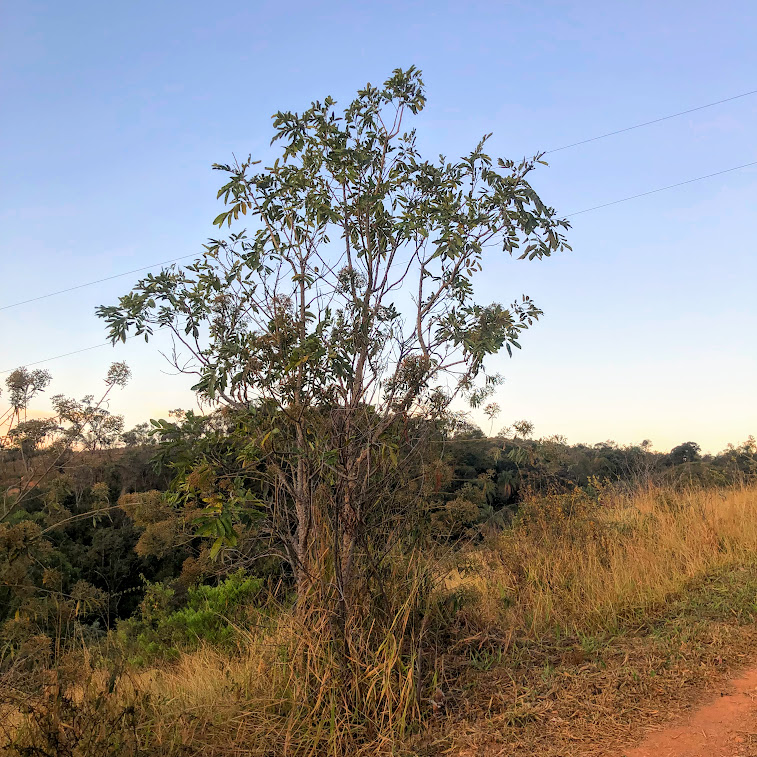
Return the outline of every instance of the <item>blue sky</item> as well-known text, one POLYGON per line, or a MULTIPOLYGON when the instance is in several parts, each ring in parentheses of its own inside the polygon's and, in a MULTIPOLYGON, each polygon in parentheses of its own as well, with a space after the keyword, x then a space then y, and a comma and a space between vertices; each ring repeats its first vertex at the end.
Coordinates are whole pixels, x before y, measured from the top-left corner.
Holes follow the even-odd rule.
MULTIPOLYGON (((232 5, 203 2, 40 2, 4 3, 0 12, 0 255, 1 305, 199 250, 219 209, 214 196, 220 177, 209 167, 236 154, 269 155, 270 115, 278 109, 298 109, 329 93, 344 102, 365 82, 381 82, 393 68, 415 64, 424 71, 429 104, 416 122, 422 147, 429 156, 464 154, 484 133, 493 132, 490 153, 517 158, 757 88, 757 8, 753 2, 330 2, 243 2, 232 5)), ((757 432, 754 389, 757 366, 756 238, 757 166, 575 217, 570 237, 574 252, 533 264, 493 257, 479 288, 481 301, 510 301, 526 291, 547 313, 514 358, 493 361, 507 379, 497 398, 504 411, 498 425, 528 417, 540 435, 562 433, 572 441, 651 441, 662 450, 691 438, 712 451, 757 432)), ((550 164, 533 178, 546 202, 565 214, 757 159, 757 95, 548 156, 550 164)), ((95 305, 113 303, 136 277, 129 277, 0 312, 3 370, 104 341, 104 328, 94 316, 95 305)), ((105 348, 50 362, 54 391, 78 395, 96 391, 111 359, 127 359, 135 379, 111 404, 132 423, 193 403, 187 379, 171 375, 155 347, 135 340, 116 349, 105 348)))

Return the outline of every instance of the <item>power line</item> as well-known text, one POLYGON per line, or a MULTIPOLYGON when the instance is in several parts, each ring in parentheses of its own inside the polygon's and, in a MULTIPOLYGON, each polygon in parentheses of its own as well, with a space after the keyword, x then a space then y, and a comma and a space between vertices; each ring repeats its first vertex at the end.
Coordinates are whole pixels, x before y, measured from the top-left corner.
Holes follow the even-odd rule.
POLYGON ((621 129, 569 144, 560 147, 545 151, 544 155, 568 149, 640 128, 658 123, 687 114, 752 95, 757 94, 757 90, 753 90, 738 95, 693 108, 621 129))
MULTIPOLYGON (((753 166, 757 166, 757 160, 749 163, 744 164, 663 187, 616 200, 606 203, 570 213, 566 217, 571 217, 600 209, 671 189, 700 181, 753 166)), ((108 346, 111 342, 105 342, 78 350, 53 357, 26 364, 26 366, 30 366, 37 365, 102 347, 108 346)), ((0 371, 0 375, 10 373, 13 369, 0 371)), ((138 335, 132 335, 126 339, 134 338, 138 335)))
MULTIPOLYGON (((659 118, 607 133, 549 150, 543 154, 548 154, 578 146, 657 123, 752 95, 757 94, 757 90, 752 90, 744 93, 659 118)), ((101 283, 119 278, 160 266, 197 256, 192 254, 157 263, 150 264, 133 270, 96 280, 91 281, 39 296, 0 307, 0 311, 6 310, 101 283)), ((588 211, 588 209, 569 215, 575 215, 588 211)), ((701 177, 690 181, 697 181, 707 177, 701 177)), ((664 191, 667 187, 652 192, 664 191)), ((738 169, 734 168, 721 173, 738 169)), ((614 201, 621 202, 626 200, 614 201)), ((639 197, 644 195, 635 195, 639 197)))
MULTIPOLYGON (((38 365, 56 360, 107 346, 112 346, 112 342, 104 342, 56 356, 33 362, 24 364, 24 367, 28 367, 38 365)), ((4 375, 12 372, 15 368, 2 371, 0 371, 0 375, 4 375)), ((125 339, 132 339, 140 335, 131 335, 125 339)))
POLYGON ((566 217, 570 217, 589 212, 635 199, 700 181, 720 175, 736 171, 748 167, 757 165, 757 161, 748 163, 713 173, 652 190, 599 205, 588 208, 568 214, 566 217))
POLYGON ((22 305, 66 293, 97 284, 105 282, 159 266, 162 266, 192 257, 196 257, 196 254, 190 254, 161 262, 151 264, 135 269, 78 285, 39 296, 0 307, 0 311, 10 309, 22 305))

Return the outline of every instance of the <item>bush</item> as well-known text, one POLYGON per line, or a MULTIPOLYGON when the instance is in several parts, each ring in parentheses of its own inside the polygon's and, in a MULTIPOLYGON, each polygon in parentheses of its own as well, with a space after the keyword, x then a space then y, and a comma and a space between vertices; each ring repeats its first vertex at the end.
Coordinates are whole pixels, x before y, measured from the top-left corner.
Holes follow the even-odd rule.
POLYGON ((204 643, 223 647, 234 641, 239 625, 247 620, 252 602, 261 590, 263 581, 246 575, 240 570, 214 586, 202 585, 189 588, 181 607, 175 590, 162 582, 148 585, 138 616, 119 623, 118 634, 128 649, 133 650, 132 662, 142 664, 156 658, 175 659, 182 651, 193 649, 204 643))

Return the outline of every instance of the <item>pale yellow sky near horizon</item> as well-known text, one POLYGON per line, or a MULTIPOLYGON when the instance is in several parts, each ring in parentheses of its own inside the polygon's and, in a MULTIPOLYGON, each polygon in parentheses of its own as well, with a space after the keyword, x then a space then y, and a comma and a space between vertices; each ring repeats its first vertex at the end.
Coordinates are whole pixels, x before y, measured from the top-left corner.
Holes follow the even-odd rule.
MULTIPOLYGON (((568 413, 555 407, 566 395, 554 393, 548 401, 538 400, 539 393, 548 389, 525 370, 527 361, 523 360, 523 372, 512 370, 501 391, 492 399, 501 406, 501 413, 492 423, 479 411, 471 411, 471 419, 487 434, 495 435, 501 428, 521 419, 530 420, 535 426, 534 436, 538 438, 557 434, 565 436, 570 444, 612 441, 620 445, 635 444, 650 438, 654 450, 665 452, 684 441, 696 441, 706 453, 718 453, 730 443, 738 445, 757 431, 757 418, 739 412, 739 397, 724 395, 718 401, 717 414, 699 418, 690 409, 695 398, 689 394, 682 394, 676 404, 667 400, 657 406, 654 428, 649 425, 649 397, 638 395, 621 404, 615 404, 600 396, 590 410, 577 404, 568 413), (525 395, 529 401, 514 402, 512 397, 525 395)), ((178 408, 199 410, 192 392, 180 388, 181 378, 167 376, 159 371, 151 377, 139 369, 127 387, 112 394, 108 405, 111 412, 124 415, 127 428, 152 418, 167 418, 169 411, 178 408)), ((59 393, 54 380, 47 395, 37 398, 29 412, 29 418, 50 417, 49 395, 59 393)), ((659 385, 657 397, 665 397, 665 385, 659 385)), ((571 392, 571 381, 564 381, 563 392, 571 392)), ((4 412, 6 405, 0 396, 0 413, 4 412)), ((87 390, 74 396, 92 392, 87 390)))

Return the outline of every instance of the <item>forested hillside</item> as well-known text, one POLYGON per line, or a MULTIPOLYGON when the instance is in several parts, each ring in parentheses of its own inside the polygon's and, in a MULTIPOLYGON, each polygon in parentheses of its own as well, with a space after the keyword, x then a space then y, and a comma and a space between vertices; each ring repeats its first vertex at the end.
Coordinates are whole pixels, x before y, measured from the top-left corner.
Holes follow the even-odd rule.
MULTIPOLYGON (((231 587, 252 579, 257 590, 294 586, 294 578, 264 517, 241 522, 232 544, 224 542, 227 532, 208 527, 207 503, 229 491, 225 470, 239 477, 238 460, 251 441, 242 425, 226 412, 202 416, 176 410, 170 418, 123 431, 121 417, 102 411, 71 419, 74 400, 57 399, 59 414, 43 421, 20 421, 25 405, 15 404, 0 459, 0 485, 5 493, 0 528, 2 591, 0 636, 7 664, 30 651, 44 656, 73 638, 100 639, 119 627, 135 646, 131 651, 139 659, 149 660, 154 651, 169 657, 224 632, 215 627, 179 634, 176 645, 139 635, 147 598, 162 602, 162 613, 179 613, 191 607, 202 587, 231 587), (111 432, 91 431, 93 418, 110 421, 111 432)), ((658 487, 674 491, 694 487, 728 487, 751 484, 757 474, 757 445, 752 439, 714 455, 703 455, 695 442, 685 442, 666 453, 653 450, 650 443, 623 447, 610 442, 571 445, 559 437, 535 438, 531 423, 518 421, 491 438, 459 414, 428 430, 422 462, 408 471, 408 495, 419 501, 416 542, 431 550, 452 545, 457 551, 480 543, 509 527, 520 516, 523 502, 545 497, 569 497, 599 503, 604 490, 625 491, 658 487)), ((24 404, 42 392, 40 377, 20 369, 5 382, 10 393, 25 380, 24 404)), ((246 481, 247 493, 259 485, 246 481)), ((246 591, 234 596, 246 602, 246 591)))

